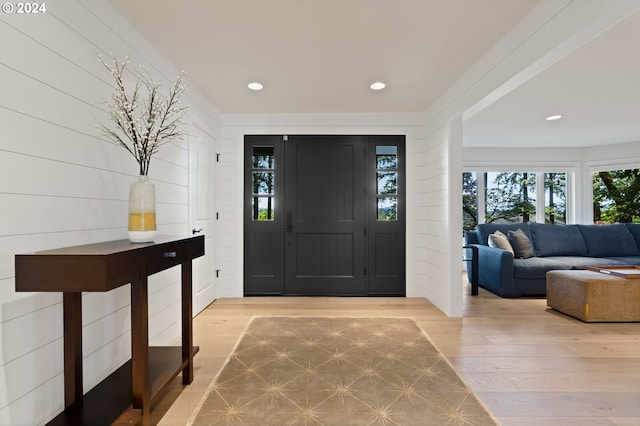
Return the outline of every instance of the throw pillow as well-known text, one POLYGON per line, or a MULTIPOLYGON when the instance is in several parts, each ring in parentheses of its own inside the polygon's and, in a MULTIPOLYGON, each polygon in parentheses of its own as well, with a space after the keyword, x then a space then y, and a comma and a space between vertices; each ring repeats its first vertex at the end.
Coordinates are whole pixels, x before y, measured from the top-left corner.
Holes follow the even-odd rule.
POLYGON ((489 235, 488 240, 488 246, 506 250, 514 254, 514 251, 506 235, 499 231, 495 231, 493 234, 489 235))
POLYGON ((529 258, 534 256, 534 252, 533 247, 531 242, 525 233, 520 229, 508 232, 508 239, 512 246, 514 251, 514 256, 518 258, 524 259, 529 258))

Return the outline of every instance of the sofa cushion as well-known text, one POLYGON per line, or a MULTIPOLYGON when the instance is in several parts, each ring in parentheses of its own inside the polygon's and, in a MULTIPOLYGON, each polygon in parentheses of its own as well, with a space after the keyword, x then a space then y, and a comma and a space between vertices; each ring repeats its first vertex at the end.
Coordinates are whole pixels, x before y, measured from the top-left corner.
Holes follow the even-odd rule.
POLYGON ((577 225, 583 237, 587 247, 587 255, 594 257, 604 257, 631 256, 640 255, 640 252, 636 243, 634 236, 624 224, 612 224, 610 225, 577 225))
POLYGON ((478 224, 476 228, 479 244, 488 245, 488 236, 498 230, 507 236, 509 231, 514 230, 521 229, 524 231, 528 238, 532 238, 529 231, 528 223, 518 222, 520 223, 488 223, 478 224))
POLYGON ((488 240, 488 245, 491 247, 499 248, 510 252, 514 255, 514 251, 511 244, 508 239, 506 235, 501 232, 497 230, 493 234, 489 235, 488 240))
POLYGON ((524 259, 532 258, 535 254, 531 241, 527 236, 522 229, 516 229, 518 230, 508 232, 508 239, 511 244, 513 248, 514 257, 524 259))
POLYGON ((559 261, 571 265, 572 269, 584 269, 588 266, 611 265, 623 265, 626 263, 615 259, 581 256, 553 256, 546 259, 549 259, 559 261))
POLYGON ((544 279, 546 276, 546 272, 553 270, 569 270, 573 268, 570 264, 560 261, 547 258, 533 257, 526 259, 514 259, 514 278, 535 279, 544 279))
POLYGON ((587 249, 582 234, 576 225, 556 225, 548 224, 530 223, 530 227, 532 239, 535 250, 537 256, 587 256, 587 249))
POLYGON ((615 257, 617 256, 614 256, 610 257, 604 258, 607 259, 618 261, 623 263, 627 265, 640 265, 640 256, 623 256, 615 257))
POLYGON ((630 232, 634 237, 635 238, 638 249, 640 250, 640 223, 626 223, 625 225, 630 232))
POLYGON ((465 231, 464 234, 464 244, 468 246, 468 245, 473 244, 479 244, 477 232, 475 231, 465 231))

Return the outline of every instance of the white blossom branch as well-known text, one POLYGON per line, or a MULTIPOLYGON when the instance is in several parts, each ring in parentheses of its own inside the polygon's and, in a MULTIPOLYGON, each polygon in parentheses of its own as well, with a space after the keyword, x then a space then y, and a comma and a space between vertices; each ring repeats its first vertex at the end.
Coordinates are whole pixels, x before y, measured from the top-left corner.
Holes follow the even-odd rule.
POLYGON ((150 159, 165 144, 182 138, 186 134, 182 129, 184 114, 189 106, 179 106, 180 99, 187 87, 183 84, 184 73, 177 78, 175 84, 170 88, 168 96, 164 98, 159 94, 160 84, 153 81, 149 73, 144 70, 137 73, 135 85, 129 95, 125 87, 123 76, 128 60, 120 63, 112 53, 112 63, 105 62, 99 54, 99 60, 111 73, 115 83, 115 92, 105 104, 109 110, 109 120, 113 126, 106 125, 99 120, 96 126, 102 136, 112 143, 125 148, 135 158, 139 165, 139 171, 141 175, 148 175, 150 159), (145 91, 146 99, 142 98, 145 91))

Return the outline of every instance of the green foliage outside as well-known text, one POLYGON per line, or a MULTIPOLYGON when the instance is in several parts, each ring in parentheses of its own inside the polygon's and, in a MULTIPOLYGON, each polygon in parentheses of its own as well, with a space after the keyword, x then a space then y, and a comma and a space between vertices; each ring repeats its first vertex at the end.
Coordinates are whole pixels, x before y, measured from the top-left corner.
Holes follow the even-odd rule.
POLYGON ((397 202, 396 197, 385 199, 378 199, 378 204, 377 221, 393 221, 397 220, 397 202))
POLYGON ((376 154, 377 184, 377 220, 382 221, 392 221, 397 220, 397 193, 398 189, 397 154, 376 154))
POLYGON ((545 206, 545 223, 549 223, 553 224, 558 223, 566 223, 566 173, 545 173, 545 195, 546 199, 545 206))
POLYGON ((266 209, 262 209, 258 213, 257 219, 253 219, 256 220, 262 221, 269 220, 274 220, 274 211, 272 210, 270 211, 266 209))
POLYGON ((253 154, 252 165, 253 171, 252 175, 253 207, 253 220, 263 221, 266 220, 274 220, 273 200, 274 188, 274 164, 273 147, 253 147, 253 154))
POLYGON ((462 191, 463 203, 463 232, 466 231, 474 230, 477 224, 478 220, 477 188, 475 173, 467 172, 463 172, 463 187, 462 191))
MULTIPOLYGON (((593 177, 593 204, 594 222, 599 223, 615 223, 640 222, 640 169, 594 172, 593 177)), ((496 174, 493 180, 486 185, 486 211, 485 222, 526 222, 535 218, 536 203, 535 196, 535 173, 509 173, 505 172, 496 174)), ((566 173, 545 173, 545 223, 566 223, 566 173)), ((463 230, 474 230, 478 222, 477 186, 476 173, 467 172, 463 174, 463 230)), ((479 174, 481 179, 489 174, 479 174)))
POLYGON ((593 176, 593 195, 594 221, 597 223, 617 223, 640 222, 640 169, 632 169, 628 170, 594 172, 593 176))
POLYGON ((535 188, 536 182, 535 173, 508 173, 504 172, 497 175, 490 186, 487 186, 486 201, 486 211, 485 222, 490 223, 499 221, 504 222, 528 222, 532 217, 535 218, 536 211, 535 188))
MULTIPOLYGON (((504 172, 495 174, 479 174, 481 179, 489 179, 489 175, 494 178, 486 183, 486 206, 485 223, 498 222, 527 222, 536 218, 536 174, 528 172, 504 172)), ((544 177, 545 193, 545 223, 566 223, 566 173, 545 173, 544 177)), ((474 230, 478 222, 477 183, 475 173, 465 172, 463 176, 463 230, 474 230)))

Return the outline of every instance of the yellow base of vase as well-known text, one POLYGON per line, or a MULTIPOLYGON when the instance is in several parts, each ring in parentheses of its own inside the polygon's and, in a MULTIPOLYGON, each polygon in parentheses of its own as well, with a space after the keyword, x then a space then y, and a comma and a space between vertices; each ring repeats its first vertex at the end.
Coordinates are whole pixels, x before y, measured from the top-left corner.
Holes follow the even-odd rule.
POLYGON ((153 212, 129 212, 128 228, 129 230, 142 231, 153 231, 157 229, 156 222, 156 214, 153 212))

